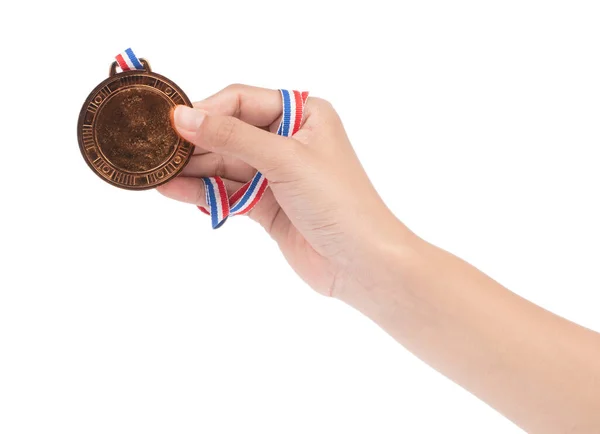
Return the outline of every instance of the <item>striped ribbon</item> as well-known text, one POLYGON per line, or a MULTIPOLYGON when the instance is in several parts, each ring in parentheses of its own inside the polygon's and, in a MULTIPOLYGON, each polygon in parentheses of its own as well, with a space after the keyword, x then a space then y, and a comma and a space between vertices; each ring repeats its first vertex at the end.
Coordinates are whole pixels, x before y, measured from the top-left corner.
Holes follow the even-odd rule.
MULTIPOLYGON (((268 186, 268 182, 262 173, 257 172, 253 178, 232 195, 228 197, 223 179, 219 177, 208 177, 202 178, 205 187, 207 208, 198 206, 201 211, 210 216, 213 229, 220 228, 230 216, 246 214, 252 210, 263 196, 268 186)), ((291 91, 280 89, 282 100, 282 118, 277 131, 278 136, 291 137, 299 130, 303 119, 304 108, 309 92, 291 91)), ((130 48, 116 56, 116 60, 123 71, 135 69, 143 69, 142 65, 130 48)))
MULTIPOLYGON (((250 181, 228 198, 223 180, 219 177, 210 177, 202 178, 205 186, 208 209, 203 207, 198 207, 201 211, 211 216, 211 222, 214 229, 222 226, 229 216, 246 214, 253 209, 263 196, 268 186, 268 180, 258 171, 250 181)), ((276 134, 289 138, 299 130, 302 122, 305 102, 308 96, 308 92, 280 90, 282 98, 282 107, 283 115, 276 134)))
POLYGON ((123 52, 119 54, 115 57, 118 64, 122 71, 127 71, 137 69, 143 69, 143 66, 130 47, 123 52))

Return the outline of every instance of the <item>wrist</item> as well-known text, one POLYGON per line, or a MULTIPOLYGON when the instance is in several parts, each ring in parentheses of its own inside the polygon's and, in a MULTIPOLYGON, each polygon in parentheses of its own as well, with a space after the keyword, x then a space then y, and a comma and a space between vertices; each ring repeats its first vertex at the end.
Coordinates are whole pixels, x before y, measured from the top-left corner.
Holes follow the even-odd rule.
POLYGON ((379 220, 375 232, 371 227, 368 233, 357 234, 358 246, 351 258, 346 264, 342 265, 332 292, 333 296, 362 311, 385 303, 391 292, 397 293, 409 279, 409 274, 418 256, 419 246, 425 242, 419 238, 394 216, 390 214, 391 218, 379 220))

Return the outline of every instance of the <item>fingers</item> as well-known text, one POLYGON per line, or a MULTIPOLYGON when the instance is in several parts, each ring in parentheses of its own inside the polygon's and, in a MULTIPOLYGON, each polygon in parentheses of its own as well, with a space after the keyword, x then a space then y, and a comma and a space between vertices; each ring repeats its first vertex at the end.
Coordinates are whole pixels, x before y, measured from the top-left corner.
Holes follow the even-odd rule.
MULTIPOLYGON (((175 178, 167 183, 157 187, 156 189, 165 196, 175 200, 199 206, 207 206, 206 201, 204 182, 199 178, 198 178, 180 176, 175 178)), ((228 195, 231 195, 243 185, 242 183, 224 179, 224 183, 227 190, 228 195)))
POLYGON ((237 84, 231 85, 203 101, 194 103, 194 107, 201 109, 207 112, 211 115, 222 116, 232 116, 237 118, 244 122, 261 127, 266 127, 272 124, 279 118, 282 113, 282 99, 279 91, 237 84))
POLYGON ((199 178, 204 177, 219 176, 233 181, 242 182, 248 182, 254 175, 257 170, 236 158, 213 153, 205 153, 207 154, 193 156, 190 161, 183 170, 181 176, 197 177, 199 178))
POLYGON ((269 178, 269 173, 274 173, 276 168, 288 165, 298 150, 299 143, 292 139, 279 136, 248 124, 232 116, 214 116, 201 109, 194 109, 184 106, 178 106, 175 110, 174 116, 175 126, 182 137, 199 147, 225 156, 236 157, 262 172, 269 178))
MULTIPOLYGON (((257 205, 248 215, 252 219, 258 222, 276 240, 281 239, 286 230, 289 226, 290 222, 286 215, 281 210, 271 191, 267 190, 261 201, 257 205)), ((189 177, 180 176, 156 188, 160 193, 169 198, 198 206, 207 207, 204 183, 202 179, 189 177)), ((223 179, 229 196, 239 189, 244 184, 226 179, 223 179)))

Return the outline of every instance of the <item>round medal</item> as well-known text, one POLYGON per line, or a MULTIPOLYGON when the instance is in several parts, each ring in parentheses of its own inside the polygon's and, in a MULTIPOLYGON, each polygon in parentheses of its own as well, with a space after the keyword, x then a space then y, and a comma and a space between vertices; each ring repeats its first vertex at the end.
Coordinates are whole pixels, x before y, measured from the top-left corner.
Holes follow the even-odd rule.
POLYGON ((168 79, 151 71, 149 64, 143 59, 135 60, 140 68, 128 70, 126 63, 122 64, 123 72, 117 73, 117 61, 112 64, 109 78, 102 82, 90 93, 81 110, 78 123, 78 139, 81 152, 89 167, 106 182, 121 188, 132 190, 143 190, 153 188, 165 183, 181 172, 193 154, 193 145, 179 137, 172 124, 172 112, 176 105, 192 106, 191 102, 179 87, 168 79))

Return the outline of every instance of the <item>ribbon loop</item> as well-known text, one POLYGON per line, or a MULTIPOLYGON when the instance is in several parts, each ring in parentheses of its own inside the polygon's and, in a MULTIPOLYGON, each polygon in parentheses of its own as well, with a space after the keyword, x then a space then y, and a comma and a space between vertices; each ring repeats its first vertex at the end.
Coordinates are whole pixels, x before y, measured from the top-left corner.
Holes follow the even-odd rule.
MULTIPOLYGON (((268 182, 262 173, 257 172, 252 179, 230 197, 227 198, 223 180, 219 177, 202 178, 206 191, 206 199, 208 208, 198 207, 204 213, 210 215, 213 229, 220 228, 229 216, 246 214, 253 209, 263 196, 268 186, 268 182)), ((309 92, 291 91, 280 89, 283 107, 282 118, 276 134, 286 137, 291 137, 300 129, 304 112, 304 108, 309 92)))

